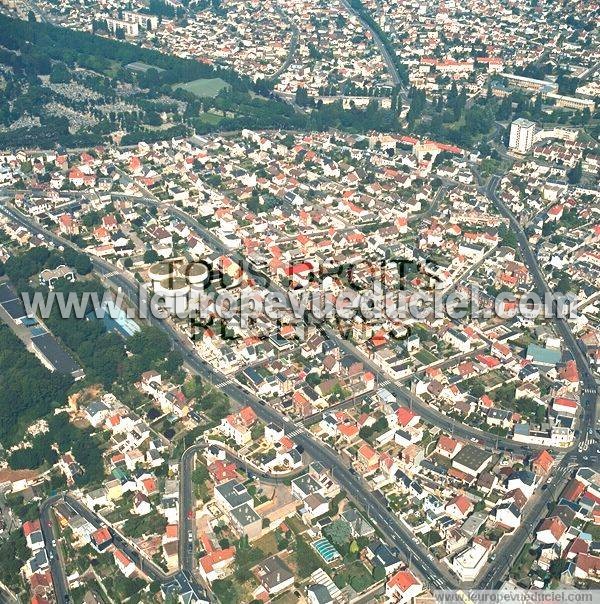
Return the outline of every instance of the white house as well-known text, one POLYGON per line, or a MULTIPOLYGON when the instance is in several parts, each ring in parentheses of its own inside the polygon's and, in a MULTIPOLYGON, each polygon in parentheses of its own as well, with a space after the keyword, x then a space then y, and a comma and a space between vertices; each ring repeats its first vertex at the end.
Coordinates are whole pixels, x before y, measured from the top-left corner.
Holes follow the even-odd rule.
POLYGON ((551 545, 558 543, 560 541, 567 529, 566 525, 564 523, 557 515, 553 517, 547 518, 542 522, 537 531, 536 536, 537 541, 544 544, 551 545))
POLYGON ((474 538, 471 546, 454 558, 452 562, 452 568, 461 581, 474 581, 485 565, 488 559, 489 551, 492 545, 491 541, 479 536, 474 538))
POLYGON ((136 567, 132 560, 127 556, 119 549, 115 549, 113 553, 115 562, 117 566, 122 573, 128 578, 136 571, 136 567))
POLYGON ((498 505, 493 512, 493 516, 497 523, 509 529, 515 529, 519 527, 521 522, 521 511, 517 505, 512 501, 507 501, 498 505))

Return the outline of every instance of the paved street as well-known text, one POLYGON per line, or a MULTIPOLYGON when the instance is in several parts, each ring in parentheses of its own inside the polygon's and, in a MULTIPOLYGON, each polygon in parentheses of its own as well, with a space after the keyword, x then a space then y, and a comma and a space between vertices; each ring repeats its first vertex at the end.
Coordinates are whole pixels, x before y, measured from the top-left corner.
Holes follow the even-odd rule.
POLYGON ((348 12, 357 16, 365 28, 369 30, 373 36, 373 38, 381 54, 384 59, 393 84, 396 86, 401 85, 401 80, 397 69, 393 59, 377 32, 367 24, 351 6, 347 0, 342 0, 342 3, 348 12))
MULTIPOLYGON (((180 566, 185 570, 191 573, 195 573, 195 538, 190 542, 188 538, 188 534, 196 535, 195 522, 194 516, 189 513, 194 510, 195 502, 193 491, 192 473, 194 469, 194 461, 197 454, 212 445, 201 442, 188 447, 183 453, 180 463, 180 533, 181 537, 179 543, 180 566)), ((286 479, 290 479, 299 475, 304 472, 304 468, 278 477, 260 471, 224 447, 213 445, 224 450, 228 461, 233 462, 247 473, 251 473, 265 483, 276 484, 286 479)))
MULTIPOLYGON (((298 432, 296 425, 232 381, 226 381, 221 388, 225 394, 241 405, 250 405, 262 421, 279 423, 284 426, 286 433, 294 432, 296 441, 311 458, 318 459, 331 470, 334 477, 353 500, 366 510, 371 519, 403 557, 411 560, 415 570, 431 585, 438 588, 450 588, 457 585, 457 580, 419 544, 409 530, 400 523, 383 502, 362 479, 352 474, 336 452, 313 438, 305 431, 298 432)), ((506 448, 526 456, 533 449, 506 439, 499 439, 487 433, 456 422, 426 404, 400 385, 390 382, 386 387, 429 421, 460 438, 478 440, 493 448, 506 448)), ((582 433, 595 423, 595 382, 585 358, 581 352, 566 322, 558 320, 556 325, 579 366, 586 392, 582 398, 582 405, 585 411, 582 420, 582 433)), ((223 375, 216 371, 198 356, 192 343, 168 321, 151 318, 151 322, 167 332, 173 343, 182 353, 187 366, 195 373, 215 383, 223 380, 223 375)), ((510 545, 503 546, 490 570, 480 580, 479 585, 493 585, 505 574, 509 558, 502 552, 513 552, 524 540, 531 529, 529 519, 510 540, 510 545)), ((136 283, 109 263, 93 257, 94 268, 131 299, 135 300, 138 294, 136 283)), ((539 290, 545 292, 545 283, 523 233, 516 228, 520 246, 539 290)), ((388 379, 350 343, 328 329, 324 331, 344 350, 361 358, 378 376, 381 381, 388 379)), ((65 244, 65 240, 59 240, 32 220, 5 206, 3 211, 25 226, 48 237, 57 239, 57 243, 65 244)), ((549 497, 549 491, 528 511, 527 518, 539 517, 549 497)), ((172 212, 196 231, 200 230, 197 221, 174 207, 172 212)), ((568 466, 569 461, 582 454, 574 451, 565 457, 557 470, 557 476, 568 466)), ((202 229, 200 233, 218 250, 222 250, 222 244, 211 234, 202 229)), ((183 554, 183 568, 192 568, 193 553, 186 550, 183 554)), ((191 501, 191 484, 182 485, 185 501, 191 501)), ((487 192, 495 197, 494 184, 493 179, 487 192)), ((132 552, 143 567, 149 565, 132 552)), ((267 283, 266 277, 257 272, 256 277, 267 283)), ((181 541, 187 538, 184 532, 181 541)))
POLYGON ((57 603, 62 604, 69 601, 68 596, 68 583, 62 557, 59 553, 56 540, 58 535, 54 527, 54 520, 51 507, 63 498, 57 495, 46 500, 40 505, 40 518, 41 528, 49 560, 50 569, 52 576, 57 603))
MULTIPOLYGON (((589 431, 594 429, 596 424, 597 385, 586 356, 582 353, 566 320, 555 318, 553 322, 562 338, 567 349, 576 361, 582 384, 581 406, 583 411, 580 420, 580 436, 575 446, 568 451, 558 465, 553 469, 545 490, 538 490, 528 508, 521 525, 509 539, 504 539, 496 552, 495 560, 478 580, 476 585, 480 589, 492 589, 501 581, 535 527, 546 514, 548 503, 558 495, 573 469, 586 465, 589 460, 588 446, 582 451, 578 446, 580 441, 587 441, 589 431)), ((533 279, 536 291, 543 298, 546 293, 551 293, 530 246, 526 235, 512 213, 498 196, 496 190, 502 177, 494 176, 486 188, 486 194, 492 199, 503 216, 509 219, 512 228, 517 238, 520 253, 533 279)), ((598 451, 598 445, 593 443, 591 455, 598 451)))
MULTIPOLYGON (((540 447, 524 445, 507 438, 499 438, 485 431, 466 425, 461 422, 447 416, 422 400, 385 373, 374 363, 364 355, 350 342, 342 337, 331 328, 324 326, 322 329, 327 337, 338 344, 341 349, 360 358, 369 370, 375 374, 379 383, 386 382, 386 387, 402 401, 421 415, 424 420, 431 422, 459 438, 470 439, 475 438, 491 448, 500 447, 505 450, 511 450, 522 455, 527 455, 533 450, 540 447)), ((236 261, 245 267, 248 272, 263 286, 285 295, 285 290, 273 282, 266 276, 248 264, 240 254, 231 252, 217 237, 198 223, 198 221, 185 212, 174 206, 168 206, 169 212, 183 222, 211 247, 221 253, 228 254, 236 261)), ((159 201, 152 198, 144 197, 137 200, 150 205, 160 205, 159 201)))

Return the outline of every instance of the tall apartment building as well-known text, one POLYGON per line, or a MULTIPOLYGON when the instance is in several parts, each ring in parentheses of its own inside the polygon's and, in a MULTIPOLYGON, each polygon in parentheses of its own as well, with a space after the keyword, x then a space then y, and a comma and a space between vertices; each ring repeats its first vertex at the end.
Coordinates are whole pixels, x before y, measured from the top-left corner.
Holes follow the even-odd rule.
POLYGON ((116 34, 117 30, 122 30, 126 36, 137 37, 139 34, 139 28, 138 24, 119 19, 113 18, 106 18, 107 27, 111 33, 116 34))
POLYGON ((131 23, 135 23, 142 27, 146 29, 152 30, 156 30, 159 24, 159 20, 157 16, 148 14, 135 12, 131 11, 123 11, 123 21, 131 23))
POLYGON ((523 154, 527 153, 532 146, 534 141, 535 123, 523 118, 520 118, 512 122, 511 126, 509 142, 509 148, 523 154))

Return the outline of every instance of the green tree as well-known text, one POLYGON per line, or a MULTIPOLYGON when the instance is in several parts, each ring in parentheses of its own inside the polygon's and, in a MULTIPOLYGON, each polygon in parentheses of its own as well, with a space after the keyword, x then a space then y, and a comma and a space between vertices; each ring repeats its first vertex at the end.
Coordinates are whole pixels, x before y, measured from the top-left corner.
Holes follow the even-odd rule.
POLYGON ((305 578, 311 575, 316 570, 321 567, 321 560, 313 549, 301 536, 296 536, 295 548, 296 560, 298 568, 298 573, 301 578, 305 578))
POLYGON ((553 560, 550 564, 549 571, 551 576, 559 580, 561 576, 566 569, 568 565, 568 561, 562 558, 557 558, 559 559, 553 560))
POLYGON ((302 107, 308 106, 310 103, 310 98, 307 91, 304 87, 299 86, 296 91, 295 96, 295 100, 296 104, 302 107))
POLYGON ((480 382, 477 382, 479 383, 475 383, 471 388, 470 391, 473 396, 478 398, 484 395, 486 391, 486 388, 484 384, 480 382))
POLYGON ((82 224, 87 228, 92 228, 101 224, 101 220, 102 216, 98 211, 93 210, 86 213, 82 218, 82 224))
POLYGON ((206 465, 197 463, 197 465, 192 474, 192 481, 197 485, 202 485, 205 481, 209 479, 209 473, 206 465))
POLYGON ((212 590, 217 597, 219 602, 234 602, 239 600, 238 594, 236 589, 231 579, 216 579, 212 584, 212 590))
POLYGON ((158 327, 150 326, 145 326, 128 340, 127 344, 127 348, 132 354, 144 356, 149 359, 154 360, 165 358, 171 349, 171 344, 167 334, 158 327))
MULTIPOLYGON (((0 441, 7 447, 21 440, 24 429, 31 423, 65 402, 67 392, 72 382, 71 378, 56 372, 52 373, 45 368, 32 353, 28 352, 21 341, 4 325, 0 325, 0 441)), ((29 458, 25 449, 20 458, 21 467, 31 467, 34 458, 29 458)), ((31 454, 40 456, 39 449, 31 454)))
POLYGON ((53 83, 65 83, 71 81, 71 74, 69 70, 64 63, 58 62, 53 65, 50 75, 50 81, 53 83))
POLYGON ((565 273, 563 273, 560 278, 555 288, 555 291, 560 293, 565 294, 573 289, 573 285, 571 280, 569 276, 565 273))
POLYGON ((336 520, 327 526, 324 530, 325 535, 330 539, 334 546, 340 551, 344 551, 351 538, 351 531, 350 526, 345 520, 336 520))
POLYGON ((573 184, 577 184, 581 181, 582 175, 582 161, 580 160, 573 169, 569 171, 567 175, 568 177, 569 183, 573 184))
POLYGON ((10 532, 7 537, 0 545, 0 558, 3 562, 0 565, 0 581, 6 585, 16 588, 15 592, 20 592, 20 571, 30 556, 25 539, 21 530, 10 532))
POLYGON ((156 262, 159 260, 159 256, 157 252, 155 250, 151 249, 145 251, 143 257, 144 262, 148 264, 156 262))
POLYGON ((513 230, 509 228, 504 224, 502 224, 499 229, 499 235, 501 242, 503 246, 511 247, 516 249, 517 245, 517 239, 515 234, 513 230))

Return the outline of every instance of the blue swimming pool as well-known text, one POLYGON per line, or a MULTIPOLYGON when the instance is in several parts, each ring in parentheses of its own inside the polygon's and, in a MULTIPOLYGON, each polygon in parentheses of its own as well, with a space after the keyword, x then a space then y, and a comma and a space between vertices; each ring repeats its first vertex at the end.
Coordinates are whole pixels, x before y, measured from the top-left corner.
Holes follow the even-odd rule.
POLYGON ((312 543, 312 545, 322 558, 325 562, 330 563, 335 559, 340 557, 340 555, 333 545, 325 538, 322 538, 312 543))

